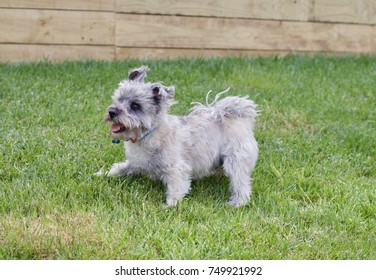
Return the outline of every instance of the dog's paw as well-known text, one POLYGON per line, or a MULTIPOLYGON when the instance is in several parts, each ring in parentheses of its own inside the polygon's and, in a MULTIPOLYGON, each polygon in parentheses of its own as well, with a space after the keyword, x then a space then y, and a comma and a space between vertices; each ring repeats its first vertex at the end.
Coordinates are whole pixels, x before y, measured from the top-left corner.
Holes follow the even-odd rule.
POLYGON ((103 168, 100 168, 100 170, 92 175, 96 176, 101 176, 105 175, 104 167, 101 167, 103 168))
POLYGON ((120 163, 116 163, 112 166, 110 170, 106 175, 109 176, 122 176, 126 174, 127 172, 127 164, 124 162, 120 163))
POLYGON ((246 205, 249 201, 249 197, 239 197, 233 198, 231 197, 228 202, 227 204, 230 206, 237 208, 238 207, 246 205))
POLYGON ((167 208, 176 206, 181 199, 179 200, 180 199, 170 198, 166 198, 166 202, 164 204, 164 208, 167 208))
POLYGON ((236 208, 242 206, 243 206, 248 202, 246 201, 237 201, 230 200, 227 204, 232 207, 236 208))

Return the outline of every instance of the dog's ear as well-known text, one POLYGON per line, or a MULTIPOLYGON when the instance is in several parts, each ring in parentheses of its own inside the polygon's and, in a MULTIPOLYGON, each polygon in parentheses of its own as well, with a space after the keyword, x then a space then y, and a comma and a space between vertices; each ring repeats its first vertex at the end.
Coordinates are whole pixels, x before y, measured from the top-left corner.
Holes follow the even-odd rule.
POLYGON ((159 83, 156 83, 151 85, 151 91, 153 98, 156 102, 163 100, 173 99, 175 90, 175 87, 173 86, 167 87, 159 83))
POLYGON ((146 72, 150 69, 146 66, 141 66, 141 67, 130 70, 128 74, 128 81, 143 82, 144 82, 144 80, 147 75, 146 72))

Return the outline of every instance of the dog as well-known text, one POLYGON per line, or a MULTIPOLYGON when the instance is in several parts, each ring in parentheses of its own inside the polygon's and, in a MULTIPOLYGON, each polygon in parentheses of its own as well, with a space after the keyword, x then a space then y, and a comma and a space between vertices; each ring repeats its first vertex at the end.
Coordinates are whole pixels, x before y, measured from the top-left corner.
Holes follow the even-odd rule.
POLYGON ((251 180, 250 176, 255 166, 258 155, 258 146, 253 133, 257 115, 256 104, 246 97, 229 96, 222 99, 218 93, 213 102, 205 104, 196 103, 187 116, 177 116, 169 114, 169 108, 174 102, 175 86, 165 86, 159 82, 155 83, 145 82, 146 73, 149 69, 146 65, 129 71, 127 79, 121 82, 112 97, 113 103, 106 109, 105 120, 111 127, 110 134, 114 141, 125 140, 125 147, 126 161, 114 164, 106 176, 118 176, 142 174, 146 174, 152 179, 161 180, 167 188, 165 206, 175 206, 190 191, 191 181, 211 174, 213 170, 222 169, 225 175, 229 177, 231 192, 228 204, 234 207, 238 207, 247 204, 251 195, 251 180))

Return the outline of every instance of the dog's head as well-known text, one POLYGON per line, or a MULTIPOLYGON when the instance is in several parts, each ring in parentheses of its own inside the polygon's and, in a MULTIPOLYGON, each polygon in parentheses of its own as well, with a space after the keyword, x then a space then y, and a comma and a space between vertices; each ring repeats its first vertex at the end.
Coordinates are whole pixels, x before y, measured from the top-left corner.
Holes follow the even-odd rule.
POLYGON ((126 141, 131 140, 135 142, 141 138, 144 134, 151 130, 156 128, 168 111, 169 106, 173 103, 174 86, 167 87, 159 83, 144 83, 148 66, 143 66, 139 68, 131 70, 128 75, 128 79, 121 82, 118 88, 114 93, 112 97, 113 103, 108 108, 105 115, 105 121, 111 125, 111 136, 116 139, 122 139, 126 141))

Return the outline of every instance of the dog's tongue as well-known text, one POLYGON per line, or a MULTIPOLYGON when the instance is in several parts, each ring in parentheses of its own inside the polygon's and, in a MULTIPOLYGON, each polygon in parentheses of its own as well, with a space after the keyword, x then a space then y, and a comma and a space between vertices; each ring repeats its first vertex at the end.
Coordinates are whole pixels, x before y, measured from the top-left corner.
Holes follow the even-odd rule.
POLYGON ((116 132, 120 130, 122 127, 120 124, 112 124, 112 132, 116 132))

